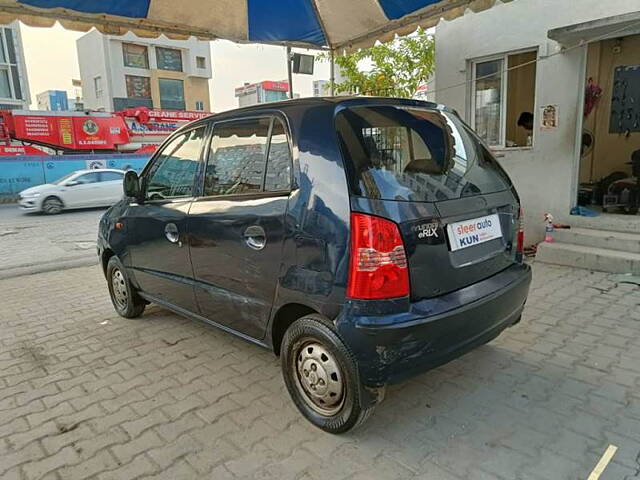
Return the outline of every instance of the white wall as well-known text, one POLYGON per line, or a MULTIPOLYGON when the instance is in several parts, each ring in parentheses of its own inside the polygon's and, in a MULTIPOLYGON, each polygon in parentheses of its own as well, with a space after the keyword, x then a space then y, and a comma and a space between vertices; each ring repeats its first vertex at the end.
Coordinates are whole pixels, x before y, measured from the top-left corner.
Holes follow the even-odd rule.
POLYGON ((103 109, 108 111, 112 110, 110 90, 107 67, 106 53, 104 36, 96 30, 93 30, 79 38, 76 43, 77 47, 78 60, 82 85, 82 94, 84 102, 84 109, 93 110, 103 109), (102 79, 103 94, 101 98, 96 98, 94 86, 94 78, 99 75, 102 79))
POLYGON ((494 8, 477 14, 469 13, 453 21, 441 21, 436 28, 436 73, 437 79, 436 100, 453 108, 470 124, 470 88, 468 84, 450 89, 446 87, 466 82, 470 79, 469 61, 481 57, 518 50, 537 47, 539 59, 536 76, 534 143, 531 149, 504 150, 498 153, 500 162, 511 177, 522 199, 525 212, 527 243, 541 240, 543 233, 543 214, 550 211, 561 222, 569 221, 569 210, 575 203, 577 168, 577 128, 579 111, 583 98, 583 75, 586 56, 586 46, 546 59, 541 58, 558 51, 561 46, 547 38, 548 30, 574 24, 637 11, 640 4, 637 0, 516 0, 506 4, 497 3, 494 8), (548 104, 559 104, 559 128, 544 132, 539 129, 539 107, 548 104))

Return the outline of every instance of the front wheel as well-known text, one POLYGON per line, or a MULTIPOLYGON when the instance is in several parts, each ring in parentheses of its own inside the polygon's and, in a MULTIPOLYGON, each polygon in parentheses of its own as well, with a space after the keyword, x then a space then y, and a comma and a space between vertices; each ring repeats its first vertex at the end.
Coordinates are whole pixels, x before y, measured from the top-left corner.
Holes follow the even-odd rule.
POLYGON ((116 256, 112 256, 109 260, 107 267, 106 274, 111 301, 117 313, 121 316, 127 318, 135 318, 140 316, 144 312, 146 305, 143 299, 139 297, 137 293, 133 288, 127 276, 123 265, 116 256))
POLYGON ((281 363, 285 384, 298 410, 314 425, 327 432, 335 434, 343 433, 363 423, 373 411, 375 404, 363 405, 361 389, 356 362, 349 350, 324 318, 317 315, 309 315, 294 322, 285 333, 281 348, 281 363))
POLYGON ((59 214, 63 210, 64 206, 62 202, 59 198, 54 196, 50 196, 43 201, 42 206, 42 210, 45 214, 52 215, 59 214))

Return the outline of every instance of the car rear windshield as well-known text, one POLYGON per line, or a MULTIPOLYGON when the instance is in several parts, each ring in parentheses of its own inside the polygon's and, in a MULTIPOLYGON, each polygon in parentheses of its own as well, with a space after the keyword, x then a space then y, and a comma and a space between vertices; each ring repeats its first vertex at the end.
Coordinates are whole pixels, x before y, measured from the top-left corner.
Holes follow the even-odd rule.
POLYGON ((377 106, 347 108, 336 115, 336 128, 348 171, 353 195, 377 199, 408 201, 440 201, 497 192, 510 188, 509 179, 487 150, 472 132, 455 114, 443 111, 410 107, 377 106))

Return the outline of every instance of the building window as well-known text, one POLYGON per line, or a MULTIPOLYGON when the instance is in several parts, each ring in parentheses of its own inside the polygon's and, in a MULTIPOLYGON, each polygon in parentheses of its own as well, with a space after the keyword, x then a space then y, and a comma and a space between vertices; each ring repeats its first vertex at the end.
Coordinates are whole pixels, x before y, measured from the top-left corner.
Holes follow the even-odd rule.
POLYGON ((127 97, 132 98, 144 98, 146 99, 151 98, 150 78, 148 77, 129 75, 125 75, 125 79, 127 92, 127 97))
POLYGON ((9 70, 4 67, 0 67, 0 97, 5 98, 12 98, 11 87, 9 77, 9 70))
POLYGON ((18 71, 17 58, 12 28, 2 28, 0 31, 0 97, 10 99, 23 99, 19 72, 18 71))
POLYGON ((160 78, 159 80, 160 100, 161 108, 166 109, 181 110, 185 110, 184 93, 184 85, 182 80, 160 78))
POLYGON ((182 54, 181 50, 160 47, 156 47, 156 55, 157 67, 158 69, 176 71, 180 72, 183 71, 182 64, 182 54))
POLYGON ((204 102, 202 101, 196 101, 195 104, 195 109, 199 111, 204 111, 204 102))
POLYGON ((102 80, 100 76, 96 76, 98 77, 94 77, 93 81, 94 83, 94 87, 95 97, 100 99, 103 95, 102 80))
POLYGON ((201 69, 205 69, 206 67, 206 58, 201 56, 196 56, 196 64, 197 68, 201 69))
POLYGON ((473 79, 471 96, 472 104, 472 124, 478 135, 490 145, 501 148, 532 146, 533 121, 535 98, 536 61, 537 51, 526 51, 528 52, 513 53, 472 62, 472 73, 473 79))
POLYGON ((122 45, 124 64, 127 67, 141 68, 148 69, 149 67, 148 55, 146 46, 139 45, 127 43, 123 43, 122 45))

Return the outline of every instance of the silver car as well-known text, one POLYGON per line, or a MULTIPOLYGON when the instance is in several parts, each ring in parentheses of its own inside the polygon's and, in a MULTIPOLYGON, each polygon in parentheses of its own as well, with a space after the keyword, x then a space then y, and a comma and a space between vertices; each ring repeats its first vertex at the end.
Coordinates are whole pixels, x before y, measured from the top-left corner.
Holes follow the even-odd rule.
POLYGON ((27 212, 43 212, 47 214, 56 214, 65 209, 110 206, 114 204, 124 196, 122 186, 124 171, 115 169, 93 169, 75 171, 52 183, 40 185, 26 189, 19 193, 19 208, 27 212))

